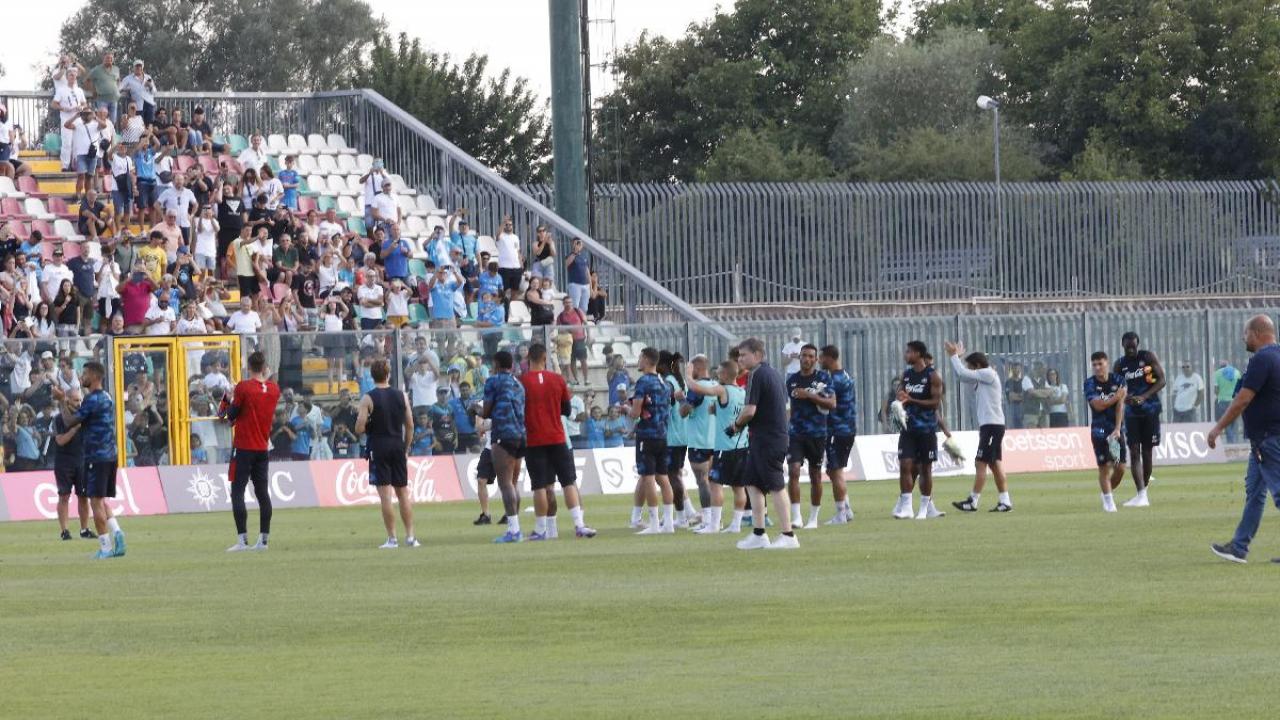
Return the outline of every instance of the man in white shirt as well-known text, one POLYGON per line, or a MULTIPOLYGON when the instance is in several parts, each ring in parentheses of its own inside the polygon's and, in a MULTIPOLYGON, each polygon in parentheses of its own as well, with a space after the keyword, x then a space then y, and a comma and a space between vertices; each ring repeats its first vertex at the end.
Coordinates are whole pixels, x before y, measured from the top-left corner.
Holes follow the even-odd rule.
POLYGON ((523 278, 524 263, 520 247, 520 237, 513 232, 513 224, 511 219, 508 215, 503 220, 496 242, 498 249, 498 259, 499 273, 503 280, 504 287, 511 299, 519 299, 519 293, 523 278))
POLYGON ((318 237, 322 242, 330 239, 335 236, 340 237, 345 236, 347 232, 346 228, 338 219, 336 209, 331 207, 326 212, 325 218, 318 224, 318 237))
POLYGON ((173 186, 161 193, 155 202, 166 216, 169 212, 174 213, 184 241, 189 246, 192 240, 191 233, 192 222, 198 209, 198 204, 194 193, 185 187, 186 183, 186 177, 180 174, 173 177, 173 186))
POLYGON ((371 170, 360 178, 363 188, 364 221, 366 225, 371 225, 373 221, 372 209, 376 198, 381 191, 383 185, 389 182, 389 178, 385 172, 383 160, 377 157, 372 164, 371 170))
POLYGON ((1181 371, 1171 382, 1174 394, 1173 411, 1173 421, 1177 423, 1188 423, 1197 421, 1197 411, 1203 402, 1205 393, 1205 384, 1203 379, 1199 374, 1194 372, 1190 362, 1184 361, 1181 365, 1181 371))
POLYGON ((177 318, 176 312, 170 305, 170 296, 167 292, 160 295, 147 311, 144 321, 147 335, 170 335, 175 333, 177 318))
POLYGON ((45 302, 53 303, 63 280, 74 280, 73 272, 64 264, 64 250, 60 247, 56 247, 53 252, 51 260, 43 265, 41 280, 41 294, 45 302))
POLYGON ((84 93, 77 83, 79 71, 76 67, 67 67, 64 73, 66 84, 55 93, 50 106, 59 113, 61 132, 61 145, 60 156, 63 172, 72 172, 74 133, 66 124, 79 116, 80 111, 89 107, 84 93))
POLYGON ((132 73, 124 78, 119 85, 121 93, 127 93, 131 101, 136 104, 145 124, 153 123, 156 106, 154 94, 156 89, 152 77, 145 73, 143 60, 135 60, 132 67, 132 73))
POLYGON ((790 341, 783 346, 781 352, 782 358, 785 365, 785 375, 787 376, 799 372, 800 368, 800 355, 803 347, 806 343, 802 338, 802 332, 800 328, 792 328, 790 341))
POLYGON ((364 273, 364 282, 357 291, 357 299, 359 307, 361 330, 371 330, 377 328, 383 322, 385 306, 385 291, 377 282, 377 273, 366 267, 364 273))
POLYGON ((237 158, 237 160, 244 170, 253 169, 257 172, 267 161, 267 154, 263 144, 263 137, 258 133, 253 133, 250 139, 250 146, 241 152, 237 158))
POLYGON ((262 325, 260 317, 252 308, 252 300, 247 297, 241 297, 239 309, 228 318, 226 325, 229 330, 237 334, 243 335, 256 333, 261 329, 262 325))
POLYGON ((71 153, 74 170, 76 174, 76 195, 80 194, 91 187, 97 189, 101 179, 97 171, 106 149, 114 139, 114 128, 111 124, 104 109, 93 111, 85 109, 80 114, 64 124, 64 129, 72 133, 71 153))
POLYGON ((1000 374, 992 368, 986 355, 977 351, 961 359, 965 351, 962 343, 945 342, 944 346, 950 357, 950 363, 966 394, 967 406, 973 408, 979 428, 979 442, 975 457, 976 474, 973 489, 967 500, 951 503, 961 512, 976 512, 989 467, 1000 495, 993 512, 1008 512, 1013 508, 1008 491, 1006 477, 1001 464, 1005 421, 1003 406, 1003 393, 1000 374))
POLYGON ((425 355, 420 357, 410 366, 412 371, 409 377, 409 386, 413 408, 416 414, 420 408, 424 409, 435 403, 438 385, 438 367, 425 355))
MULTIPOLYGON (((373 198, 372 207, 372 216, 375 224, 387 230, 391 224, 400 222, 400 211, 392 192, 392 187, 390 181, 384 181, 380 192, 373 198)), ((373 227, 368 229, 372 233, 373 227)))

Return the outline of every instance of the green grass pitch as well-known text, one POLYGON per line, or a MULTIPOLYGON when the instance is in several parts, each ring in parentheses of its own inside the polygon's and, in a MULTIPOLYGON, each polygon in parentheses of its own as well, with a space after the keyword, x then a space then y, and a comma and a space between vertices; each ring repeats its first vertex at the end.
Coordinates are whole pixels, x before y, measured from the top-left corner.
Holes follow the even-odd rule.
MULTIPOLYGON (((1280 654, 1275 618, 1280 590, 1280 524, 1269 509, 1249 566, 1230 565, 1210 555, 1207 544, 1229 538, 1240 511, 1243 465, 1158 469, 1151 508, 1103 515, 1091 473, 1014 477, 1012 515, 990 514, 994 488, 983 498, 984 512, 927 522, 891 520, 896 486, 881 481, 853 487, 854 525, 802 532, 799 552, 737 552, 731 536, 632 537, 626 498, 587 498, 587 517, 601 537, 514 546, 490 545, 498 528, 473 528, 474 503, 417 507, 422 549, 383 551, 377 508, 279 511, 268 554, 224 554, 233 537, 230 514, 125 519, 130 554, 124 559, 93 562, 91 541, 58 542, 55 523, 0 524, 0 718, 141 718, 686 717, 1247 718, 1268 716, 1280 654)), ((940 505, 964 497, 968 478, 938 481, 940 505)))

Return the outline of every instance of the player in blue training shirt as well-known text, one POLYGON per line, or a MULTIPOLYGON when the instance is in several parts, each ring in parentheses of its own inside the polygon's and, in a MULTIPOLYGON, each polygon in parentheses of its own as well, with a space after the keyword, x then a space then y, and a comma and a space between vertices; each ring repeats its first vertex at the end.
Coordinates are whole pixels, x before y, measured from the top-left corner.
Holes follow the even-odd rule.
POLYGON ((681 412, 681 404, 687 399, 683 365, 684 360, 681 354, 664 350, 659 352, 658 372, 671 392, 670 407, 667 417, 667 477, 672 489, 676 527, 688 527, 696 518, 686 497, 686 489, 682 479, 689 447, 687 438, 688 426, 685 414, 681 412))
POLYGON ((667 432, 668 416, 671 411, 671 388, 657 373, 659 354, 652 346, 642 349, 639 360, 640 377, 635 383, 630 401, 630 416, 634 419, 635 459, 636 472, 639 477, 632 514, 632 528, 639 526, 642 503, 647 499, 650 510, 650 522, 639 534, 674 534, 674 500, 671 485, 666 474, 669 461, 667 449, 667 432), (663 510, 663 522, 660 527, 657 507, 658 489, 661 495, 663 510))
POLYGON ((483 393, 484 403, 481 416, 491 422, 491 456, 503 500, 508 526, 506 533, 494 541, 500 543, 517 543, 523 540, 519 522, 519 493, 515 483, 519 476, 520 459, 524 457, 526 444, 525 407, 525 393, 523 387, 513 374, 514 360, 509 351, 499 351, 494 356, 495 371, 485 382, 483 393))
POLYGON ((794 527, 816 528, 822 497, 822 465, 828 433, 828 413, 837 406, 834 394, 829 390, 830 377, 826 371, 817 369, 817 346, 805 343, 800 350, 800 370, 789 375, 786 380, 786 391, 790 401, 788 463, 792 523, 794 527), (802 465, 807 462, 809 471, 811 510, 808 525, 804 524, 801 512, 800 478, 802 465))
POLYGON ((1115 371, 1122 376, 1126 384, 1127 394, 1125 405, 1125 431, 1132 467, 1131 473, 1137 490, 1136 496, 1123 504, 1127 507, 1146 507, 1150 505, 1147 490, 1151 480, 1154 447, 1160 444, 1161 429, 1160 425, 1161 403, 1159 393, 1166 385, 1166 376, 1154 352, 1140 349, 1140 339, 1136 332, 1130 331, 1121 336, 1125 355, 1116 363, 1115 371))
POLYGON ((932 464, 936 460, 939 425, 937 413, 946 391, 939 374, 926 361, 927 347, 922 341, 914 340, 906 344, 904 357, 907 367, 903 372, 897 396, 905 411, 905 426, 900 433, 898 449, 900 482, 900 495, 892 516, 899 519, 930 519, 945 516, 932 502, 932 464), (919 514, 912 512, 912 494, 918 472, 921 500, 919 514))
POLYGON ((1091 438, 1099 472, 1098 477, 1104 512, 1117 512, 1112 491, 1122 482, 1125 468, 1125 445, 1122 439, 1124 428, 1124 409, 1127 392, 1124 378, 1118 373, 1111 373, 1109 359, 1105 352, 1099 351, 1091 355, 1091 364, 1094 375, 1084 381, 1084 396, 1090 408, 1091 418, 1091 438))
POLYGON ((856 434, 856 393, 853 378, 843 369, 840 359, 839 349, 832 344, 822 348, 820 359, 822 368, 829 376, 828 387, 836 404, 827 414, 826 467, 836 505, 836 515, 826 523, 832 525, 845 524, 853 520, 853 514, 848 499, 846 484, 843 473, 855 444, 856 434))
MULTIPOLYGON (((99 362, 92 361, 85 363, 81 376, 81 384, 86 393, 79 408, 66 424, 68 430, 79 426, 84 438, 85 486, 101 548, 94 557, 100 559, 125 556, 126 551, 125 536, 106 499, 116 497, 117 446, 114 403, 109 393, 104 390, 105 367, 99 362)), ((55 399, 62 400, 65 394, 58 388, 53 391, 55 399)))

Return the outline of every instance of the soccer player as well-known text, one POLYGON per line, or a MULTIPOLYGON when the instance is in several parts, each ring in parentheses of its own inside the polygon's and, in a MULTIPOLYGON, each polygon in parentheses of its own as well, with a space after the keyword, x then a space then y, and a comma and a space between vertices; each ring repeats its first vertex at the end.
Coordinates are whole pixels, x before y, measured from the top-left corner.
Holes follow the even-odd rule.
POLYGON ((1116 371, 1124 377, 1127 389, 1125 404, 1125 427, 1131 460, 1133 478, 1137 491, 1134 497, 1123 504, 1127 507, 1149 507, 1148 489, 1153 469, 1152 464, 1154 447, 1160 444, 1160 416, 1162 408, 1159 393, 1166 385, 1166 376, 1154 352, 1140 349, 1140 339, 1136 332, 1130 331, 1121 336, 1125 356, 1116 363, 1116 371))
MULTIPOLYGON (((105 499, 116 496, 117 446, 116 442, 114 401, 104 389, 105 367, 96 360, 85 363, 81 376, 81 385, 87 392, 74 415, 65 422, 68 431, 81 425, 85 451, 84 483, 101 549, 93 556, 97 559, 125 556, 126 552, 125 536, 105 499)), ((52 392, 55 399, 63 400, 66 395, 56 387, 52 392)))
POLYGON ((378 549, 395 549, 399 547, 395 529, 395 510, 392 506, 392 494, 398 503, 406 538, 405 545, 412 548, 421 547, 414 530, 412 500, 408 486, 407 454, 413 438, 414 427, 409 398, 403 391, 391 388, 389 384, 390 368, 386 359, 380 357, 373 360, 369 369, 375 387, 361 398, 356 423, 356 433, 366 435, 365 453, 369 468, 369 484, 377 488, 387 540, 378 549))
MULTIPOLYGON (((835 345, 828 345, 822 348, 820 358, 821 366, 829 377, 828 387, 836 404, 827 415, 826 466, 836 506, 836 514, 826 524, 831 525, 846 524, 852 521, 854 516, 849 503, 844 471, 856 441, 856 393, 853 379, 842 367, 839 350, 835 345)), ((816 496, 814 518, 821 499, 820 486, 816 496)))
POLYGON ((906 415, 905 427, 899 434, 900 495, 892 516, 898 519, 933 519, 946 515, 937 509, 932 500, 932 464, 936 460, 938 423, 937 412, 945 393, 944 384, 934 368, 926 364, 927 347, 922 341, 914 340, 906 344, 903 357, 908 367, 903 372, 901 385, 897 393, 897 401, 901 403, 906 415), (912 514, 912 496, 917 471, 919 475, 921 502, 919 514, 912 514))
POLYGON ((680 404, 686 400, 685 378, 681 365, 683 359, 680 354, 667 351, 660 351, 657 371, 670 390, 671 406, 667 415, 667 430, 666 435, 668 462, 667 467, 667 477, 672 489, 674 512, 680 517, 675 521, 677 527, 688 527, 692 513, 686 502, 686 491, 683 481, 683 472, 687 457, 687 423, 685 417, 680 411, 680 404))
POLYGON ((1093 375, 1084 382, 1084 396, 1090 408, 1091 420, 1091 438, 1099 472, 1098 479, 1104 512, 1117 512, 1112 491, 1122 482, 1125 468, 1125 448, 1122 438, 1125 420, 1125 400, 1127 393, 1125 380, 1120 374, 1111 372, 1109 358, 1105 352, 1097 351, 1090 356, 1093 375))
POLYGON ((492 440, 491 435, 488 431, 488 422, 480 418, 477 422, 477 430, 484 433, 485 442, 476 467, 476 488, 477 496, 480 507, 480 515, 472 524, 478 526, 491 524, 492 520, 489 514, 489 493, 488 486, 496 482, 496 473, 493 466, 491 444, 492 440))
POLYGON ((1256 534, 1266 506, 1266 495, 1269 490, 1275 503, 1280 507, 1280 350, 1273 321, 1267 315, 1256 315, 1246 323, 1243 340, 1247 351, 1253 354, 1245 370, 1237 395, 1206 438, 1210 448, 1216 447, 1217 439, 1243 413, 1245 434, 1250 443, 1250 454, 1245 480, 1245 502, 1241 519, 1231 542, 1223 545, 1213 544, 1210 549, 1222 559, 1245 564, 1251 541, 1256 534))
POLYGON ((525 395, 525 421, 527 442, 525 464, 529 472, 535 507, 535 531, 528 537, 531 542, 558 538, 556 521, 555 484, 559 480, 575 526, 575 536, 581 538, 595 537, 597 531, 585 525, 580 495, 576 486, 576 471, 573 453, 568 445, 561 417, 570 413, 571 395, 563 376, 546 370, 546 345, 534 342, 528 349, 529 369, 518 378, 525 395))
POLYGON ((751 498, 753 518, 753 534, 736 544, 739 549, 794 549, 800 547, 791 522, 783 467, 789 444, 786 386, 781 374, 766 362, 764 343, 757 338, 748 338, 739 345, 739 360, 750 373, 744 406, 735 421, 726 428, 725 433, 731 437, 749 427, 749 445, 743 466, 743 481, 751 498), (772 543, 768 537, 765 523, 766 493, 771 497, 780 520, 782 534, 772 543))
MULTIPOLYGON (((516 486, 519 474, 519 461, 524 457, 526 448, 525 397, 524 388, 513 375, 514 359, 509 351, 500 351, 494 354, 495 371, 485 382, 483 394, 484 403, 481 416, 491 422, 490 434, 492 459, 503 501, 508 530, 493 542, 500 543, 519 543, 524 539, 519 520, 519 492, 516 486)), ((556 425, 561 425, 557 418, 556 425)))
MULTIPOLYGON (((262 551, 268 548, 272 507, 269 490, 268 443, 274 414, 281 392, 277 384, 267 378, 265 356, 260 352, 253 352, 248 359, 249 378, 237 383, 230 398, 224 397, 219 411, 233 426, 232 454, 228 474, 231 480, 231 500, 238 541, 226 552, 239 552, 249 550, 262 551), (260 535, 256 544, 252 546, 247 545, 247 511, 244 496, 250 482, 259 506, 260 535)), ((363 432, 362 426, 357 425, 357 433, 363 432)))
POLYGON ((686 421, 686 438, 688 450, 688 459, 697 484, 702 512, 701 525, 695 532, 699 534, 719 533, 721 504, 723 500, 719 485, 712 487, 708 480, 717 438, 714 413, 715 405, 713 390, 719 387, 719 383, 709 377, 709 361, 707 356, 700 354, 694 357, 686 367, 686 380, 688 391, 678 410, 686 421))
POLYGON ((795 527, 816 528, 821 505, 822 491, 822 465, 828 433, 827 414, 837 405, 834 395, 829 391, 830 377, 824 370, 817 369, 818 348, 812 344, 803 344, 799 354, 799 370, 789 375, 786 380, 787 395, 790 399, 789 444, 788 450, 789 470, 789 493, 791 504, 791 524, 795 527), (811 508, 809 522, 805 525, 801 513, 800 475, 802 467, 807 461, 809 471, 811 508))
POLYGON ((946 342, 944 346, 949 355, 952 369, 960 381, 961 389, 965 392, 968 405, 973 408, 979 428, 979 441, 975 456, 975 480, 969 498, 951 504, 961 512, 976 512, 979 506, 981 494, 985 486, 987 471, 991 472, 999 494, 998 502, 991 512, 1010 512, 1013 508, 1002 464, 1002 444, 1005 431, 1002 384, 998 372, 992 368, 986 355, 980 352, 974 352, 961 359, 966 350, 961 342, 946 342))
MULTIPOLYGON (((648 498, 651 523, 638 534, 674 534, 674 501, 672 487, 666 474, 670 463, 667 447, 667 417, 671 410, 671 387, 659 377, 657 370, 660 352, 650 346, 642 350, 639 360, 640 376, 636 381, 631 399, 630 416, 636 421, 634 426, 636 471, 639 476, 638 498, 648 498), (662 502, 662 521, 660 525, 655 499, 660 493, 662 502), (655 482, 659 492, 654 492, 655 482)), ((633 505, 632 524, 638 523, 641 507, 633 505)))
POLYGON ((83 439, 78 427, 69 427, 69 421, 79 407, 81 397, 78 389, 68 389, 61 403, 61 413, 54 417, 52 428, 55 442, 54 459, 54 472, 58 498, 57 512, 61 540, 68 541, 73 537, 68 528, 70 494, 74 491, 77 498, 77 507, 81 538, 92 539, 96 535, 88 528, 89 504, 85 487, 83 439))

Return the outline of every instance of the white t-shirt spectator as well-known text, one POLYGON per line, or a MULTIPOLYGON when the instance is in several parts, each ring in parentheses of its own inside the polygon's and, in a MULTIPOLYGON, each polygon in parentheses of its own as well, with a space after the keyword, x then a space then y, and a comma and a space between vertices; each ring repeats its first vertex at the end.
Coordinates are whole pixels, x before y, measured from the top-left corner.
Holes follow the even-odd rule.
POLYGON ((371 171, 364 184, 364 191, 363 198, 365 206, 373 205, 376 197, 381 194, 382 184, 389 182, 389 178, 384 174, 378 171, 371 171))
POLYGON ((572 394, 570 402, 570 416, 562 416, 565 433, 568 439, 579 435, 581 431, 581 423, 576 418, 585 411, 585 403, 582 397, 576 394, 572 394))
MULTIPOLYGON (((0 145, 10 144, 13 140, 13 124, 11 119, 0 121, 0 145)), ((17 155, 17 148, 14 148, 13 156, 17 155)))
POLYGON ((367 307, 363 305, 363 301, 368 300, 381 300, 384 296, 384 292, 382 288, 375 284, 374 286, 362 285, 357 289, 357 301, 360 305, 359 309, 360 317, 364 319, 379 320, 383 319, 384 306, 367 307))
POLYGON ((152 304, 144 317, 148 323, 159 318, 162 321, 147 325, 146 332, 147 335, 167 335, 173 333, 177 318, 175 311, 172 307, 161 308, 158 304, 152 304))
POLYGON ((59 265, 50 262, 44 265, 42 275, 42 288, 44 292, 51 300, 56 297, 58 291, 62 280, 74 280, 73 273, 65 264, 59 265))
POLYGON ((790 359, 785 368, 785 374, 789 375, 800 371, 800 363, 798 357, 804 344, 803 340, 800 341, 790 341, 784 345, 781 352, 784 358, 789 358, 793 355, 798 356, 790 359))
POLYGON ((210 257, 216 257, 217 253, 217 246, 216 233, 213 227, 214 220, 201 217, 196 219, 196 227, 195 254, 210 257))
POLYGON ((177 223, 179 227, 186 229, 190 227, 190 214, 197 203, 194 193, 185 187, 179 191, 175 186, 168 189, 161 193, 156 202, 166 213, 173 210, 177 215, 177 223))
POLYGON ((395 200, 389 193, 378 193, 374 198, 372 202, 372 206, 380 215, 383 221, 388 222, 393 222, 397 221, 397 205, 395 200))
POLYGON ((435 404, 438 384, 436 374, 427 368, 421 368, 413 373, 410 377, 410 388, 412 406, 427 406, 435 404))
POLYGON ((78 108, 86 103, 86 99, 83 91, 78 84, 74 87, 64 86, 56 92, 54 99, 60 106, 60 121, 63 125, 78 115, 78 108))
MULTIPOLYGON (((207 334, 208 330, 204 320, 197 313, 197 317, 189 319, 184 316, 177 319, 177 332, 182 335, 193 334, 207 334)), ((198 358, 194 366, 198 368, 198 358)))
POLYGON ((342 235, 345 231, 344 226, 336 222, 329 222, 327 219, 320 222, 318 228, 318 235, 321 241, 331 238, 336 235, 342 235))
POLYGON ((282 201, 284 189, 282 182, 278 179, 273 177, 265 181, 262 186, 262 192, 266 194, 268 199, 266 208, 273 211, 279 207, 282 201))
POLYGON ((74 124, 72 152, 74 156, 86 155, 91 144, 103 139, 110 140, 114 139, 114 131, 109 121, 100 124, 96 119, 85 123, 77 117, 74 124))
POLYGON ((401 288, 398 292, 392 289, 387 295, 387 310, 388 316, 393 316, 406 317, 409 315, 408 302, 408 298, 411 292, 408 288, 401 288))
POLYGON ((247 170, 251 168, 258 172, 266 162, 266 157, 265 153, 260 153, 251 147, 242 151, 237 158, 237 160, 243 169, 247 170))
POLYGON ((251 310, 249 311, 238 310, 228 318, 226 325, 228 329, 238 334, 250 334, 255 333, 263 326, 260 318, 256 311, 251 310))
POLYGON ((119 297, 116 289, 121 277, 121 270, 119 264, 113 259, 100 259, 95 264, 95 272, 98 283, 96 298, 101 299, 115 299, 119 297))
POLYGON ((212 390, 219 387, 228 392, 232 391, 233 387, 228 377, 224 374, 216 370, 212 370, 203 377, 203 383, 206 389, 212 390))
POLYGON ((110 170, 113 177, 124 175, 128 175, 129 172, 133 170, 134 166, 133 160, 127 153, 121 152, 116 152, 112 157, 110 170))
POLYGON ((1189 376, 1180 372, 1171 380, 1174 392, 1174 410, 1178 412, 1187 412, 1194 409, 1197 396, 1206 387, 1202 378, 1197 372, 1189 376))
POLYGON ((141 110, 143 103, 155 105, 154 84, 152 77, 144 72, 141 79, 131 72, 120 81, 119 88, 122 94, 127 92, 131 100, 138 104, 138 109, 141 110))
POLYGON ((521 269, 522 267, 519 256, 520 239, 515 233, 502 233, 497 236, 498 256, 498 263, 500 268, 505 269, 521 269))
POLYGON ((138 143, 145 129, 145 124, 141 115, 135 115, 131 118, 122 118, 123 125, 120 129, 121 139, 123 143, 132 145, 138 143))

